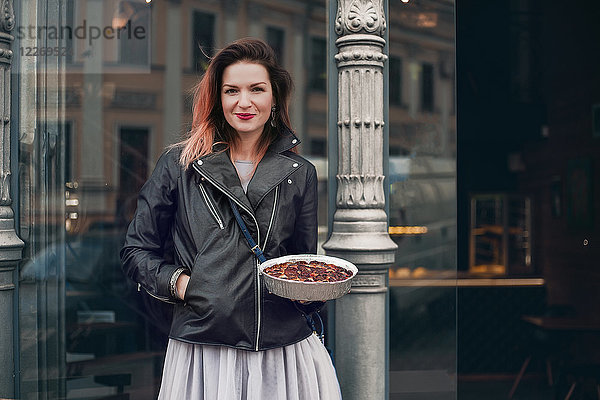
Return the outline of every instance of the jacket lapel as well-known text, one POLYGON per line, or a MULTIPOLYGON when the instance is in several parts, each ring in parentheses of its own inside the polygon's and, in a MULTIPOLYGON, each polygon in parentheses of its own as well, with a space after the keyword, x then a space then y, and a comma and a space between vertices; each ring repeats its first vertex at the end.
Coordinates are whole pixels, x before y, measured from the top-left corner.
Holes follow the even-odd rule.
POLYGON ((231 162, 228 151, 224 151, 207 155, 194 162, 194 168, 223 191, 236 199, 250 210, 255 210, 265 196, 295 170, 301 167, 303 164, 281 154, 286 151, 301 143, 291 130, 286 129, 275 142, 270 145, 268 150, 258 165, 245 194, 235 168, 231 162))
POLYGON ((223 152, 215 153, 207 155, 194 162, 194 168, 209 180, 213 184, 218 187, 227 194, 235 198, 238 202, 242 204, 249 210, 253 209, 241 185, 239 178, 235 169, 229 158, 228 152, 224 151, 223 152))
POLYGON ((296 169, 300 168, 302 164, 282 154, 287 151, 301 143, 291 130, 286 128, 280 134, 278 138, 269 147, 265 155, 259 163, 247 189, 247 197, 255 211, 264 197, 296 169))
POLYGON ((288 157, 269 150, 261 160, 248 186, 247 192, 247 196, 254 210, 257 208, 263 198, 295 170, 299 168, 302 164, 288 157))

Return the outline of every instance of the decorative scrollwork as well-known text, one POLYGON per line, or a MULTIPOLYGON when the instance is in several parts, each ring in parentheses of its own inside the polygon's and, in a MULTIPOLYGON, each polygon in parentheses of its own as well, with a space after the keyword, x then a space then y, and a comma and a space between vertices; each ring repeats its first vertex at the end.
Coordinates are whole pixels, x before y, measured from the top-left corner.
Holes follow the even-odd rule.
POLYGON ((350 10, 347 16, 350 30, 357 31, 364 29, 369 32, 373 32, 376 28, 379 17, 372 2, 364 2, 356 1, 351 4, 350 10))
POLYGON ((334 58, 337 62, 348 61, 372 61, 383 62, 387 60, 388 56, 379 51, 347 51, 345 52, 341 52, 335 55, 334 58))
POLYGON ((2 5, 1 9, 3 13, 1 23, 4 30, 8 32, 14 29, 15 23, 14 9, 13 8, 12 0, 2 0, 2 5))
POLYGON ((383 4, 382 0, 339 0, 338 9, 335 24, 335 30, 338 35, 361 33, 376 33, 383 36, 386 28, 385 16, 383 10, 383 4))
POLYGON ((4 49, 0 48, 0 58, 12 59, 13 55, 13 54, 12 50, 8 49, 4 49))
POLYGON ((343 0, 339 0, 338 3, 338 8, 335 21, 335 30, 338 35, 342 35, 344 33, 343 28, 342 7, 343 0))
POLYGON ((0 173, 0 205, 10 205, 12 202, 10 195, 10 177, 11 175, 9 171, 0 173))
POLYGON ((336 178, 338 183, 338 187, 336 203, 338 208, 355 209, 382 208, 385 204, 383 185, 384 175, 352 175, 337 175, 336 178))

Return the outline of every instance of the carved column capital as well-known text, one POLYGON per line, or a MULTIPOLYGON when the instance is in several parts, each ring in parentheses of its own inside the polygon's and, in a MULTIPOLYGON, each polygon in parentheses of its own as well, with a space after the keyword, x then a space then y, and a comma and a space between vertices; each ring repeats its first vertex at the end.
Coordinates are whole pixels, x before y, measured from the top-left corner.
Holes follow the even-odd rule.
POLYGON ((14 39, 12 35, 10 35, 10 31, 14 29, 15 23, 15 19, 12 0, 0 0, 0 9, 2 13, 0 17, 0 64, 11 64, 13 56, 13 52, 10 48, 14 39))
POLYGON ((350 35, 340 38, 335 42, 341 50, 334 56, 339 68, 346 66, 355 66, 359 65, 383 68, 383 64, 389 57, 381 51, 386 41, 378 37, 372 35, 366 40, 367 35, 350 35), (367 47, 361 45, 371 45, 367 47))
POLYGON ((1 11, 2 13, 0 25, 5 32, 9 32, 14 29, 15 23, 15 18, 12 0, 1 0, 1 11))
POLYGON ((11 41, 11 40, 4 37, 0 35, 0 65, 5 64, 11 65, 13 56, 13 51, 9 48, 11 41))
POLYGON ((335 42, 339 50, 335 56, 338 72, 338 103, 337 122, 338 162, 336 206, 331 237, 323 246, 327 253, 356 261, 363 265, 376 264, 391 264, 396 246, 389 237, 387 230, 387 217, 385 213, 385 201, 383 165, 384 105, 383 67, 388 57, 383 51, 386 42, 382 36, 386 26, 382 0, 338 0, 335 27, 339 36, 335 42))
POLYGON ((0 18, 0 97, 4 100, 0 102, 0 290, 0 319, 3 323, 0 327, 0 337, 7 339, 2 342, 2 351, 0 355, 0 365, 5 366, 0 373, 0 398, 14 398, 15 378, 14 369, 15 351, 15 341, 10 339, 14 332, 14 292, 18 283, 14 272, 22 255, 23 242, 17 235, 15 229, 14 211, 11 206, 11 137, 11 126, 10 122, 12 93, 11 92, 11 67, 13 55, 11 48, 14 37, 9 33, 15 28, 15 18, 12 0, 0 0, 1 13, 0 18))
POLYGON ((334 25, 338 37, 335 43, 339 51, 335 56, 338 73, 337 140, 338 144, 336 209, 330 238, 323 244, 326 254, 343 258, 357 265, 359 272, 353 281, 351 293, 336 301, 336 319, 336 366, 344 399, 351 400, 372 399, 385 400, 385 334, 386 330, 385 311, 385 298, 388 269, 393 262, 397 245, 389 238, 385 208, 383 163, 384 115, 384 62, 388 59, 384 53, 385 41, 383 37, 386 27, 383 5, 385 0, 338 0, 334 25), (369 314, 354 318, 359 309, 369 309, 369 314), (361 354, 360 361, 348 354, 361 354))
POLYGON ((23 243, 16 235, 14 228, 14 214, 11 206, 12 202, 11 195, 11 126, 10 122, 11 108, 11 66, 13 54, 11 48, 14 37, 7 32, 15 27, 15 18, 13 9, 12 0, 1 0, 1 7, 2 13, 0 27, 0 94, 6 101, 0 103, 0 260, 19 260, 23 243))
MULTIPOLYGON (((10 73, 6 75, 5 71, 10 71, 13 54, 11 47, 14 37, 7 33, 14 28, 15 22, 12 0, 1 0, 1 6, 2 14, 0 22, 0 69, 2 73, 0 79, 0 88, 4 99, 10 99, 10 73)), ((1 134, 0 143, 0 206, 8 206, 11 204, 10 191, 10 178, 11 174, 10 167, 10 103, 5 103, 0 112, 0 130, 1 134)), ((12 214, 12 210, 9 208, 0 212, 0 219, 9 218, 7 214, 12 214)))
POLYGON ((383 0, 338 0, 338 8, 335 21, 335 31, 340 36, 351 34, 365 33, 370 34, 376 34, 380 36, 384 35, 386 28, 386 23, 383 5, 383 0))

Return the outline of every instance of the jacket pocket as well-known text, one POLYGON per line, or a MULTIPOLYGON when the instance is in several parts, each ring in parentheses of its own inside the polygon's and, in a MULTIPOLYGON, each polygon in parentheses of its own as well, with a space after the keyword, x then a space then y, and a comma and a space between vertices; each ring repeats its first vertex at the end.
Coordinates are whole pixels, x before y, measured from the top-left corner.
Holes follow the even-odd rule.
POLYGON ((190 296, 190 290, 197 277, 195 277, 195 273, 197 272, 197 264, 198 260, 201 255, 200 253, 197 253, 194 258, 192 265, 190 269, 190 279, 188 280, 188 284, 187 284, 185 293, 183 297, 183 301, 187 304, 190 296))
POLYGON ((183 303, 187 305, 187 304, 189 300, 190 293, 190 289, 192 285, 193 279, 193 271, 192 271, 186 287, 184 295, 182 300, 185 302, 183 303))
POLYGON ((204 200, 210 213, 213 217, 217 223, 220 229, 224 229, 224 225, 223 220, 220 216, 217 210, 217 209, 210 199, 210 198, 203 184, 199 182, 198 186, 204 200))
POLYGON ((167 297, 160 296, 155 294, 150 290, 143 286, 138 281, 137 285, 137 289, 139 293, 143 289, 146 294, 157 300, 159 300, 163 302, 171 304, 175 304, 175 301, 167 297))

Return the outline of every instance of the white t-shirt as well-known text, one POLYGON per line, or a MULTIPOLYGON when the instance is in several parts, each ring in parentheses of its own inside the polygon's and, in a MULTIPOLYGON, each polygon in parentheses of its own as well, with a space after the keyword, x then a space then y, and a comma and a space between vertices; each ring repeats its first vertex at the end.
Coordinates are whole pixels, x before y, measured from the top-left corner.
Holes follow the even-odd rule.
POLYGON ((251 179, 251 173, 255 164, 251 161, 243 160, 235 160, 235 165, 237 169, 242 187, 245 193, 247 190, 248 184, 251 179))

